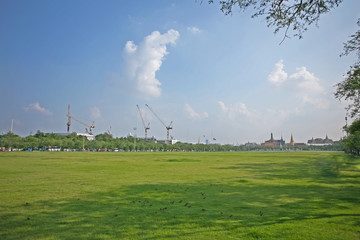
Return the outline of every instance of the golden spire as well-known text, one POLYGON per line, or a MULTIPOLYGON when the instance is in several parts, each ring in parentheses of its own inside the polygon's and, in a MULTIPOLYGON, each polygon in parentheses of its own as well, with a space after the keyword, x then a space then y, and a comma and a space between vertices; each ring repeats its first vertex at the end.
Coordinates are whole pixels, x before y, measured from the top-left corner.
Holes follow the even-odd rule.
POLYGON ((291 134, 290 146, 292 146, 292 148, 295 144, 294 140, 293 139, 293 135, 291 134))

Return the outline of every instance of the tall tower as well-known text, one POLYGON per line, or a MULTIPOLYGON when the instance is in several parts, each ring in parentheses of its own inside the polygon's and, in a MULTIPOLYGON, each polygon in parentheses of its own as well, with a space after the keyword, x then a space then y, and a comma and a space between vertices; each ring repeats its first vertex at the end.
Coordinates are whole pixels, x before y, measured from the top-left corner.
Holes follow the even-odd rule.
POLYGON ((274 133, 271 133, 271 137, 270 141, 273 142, 274 141, 273 134, 274 133))
POLYGON ((293 139, 293 135, 291 134, 290 146, 293 147, 294 147, 295 143, 293 139))

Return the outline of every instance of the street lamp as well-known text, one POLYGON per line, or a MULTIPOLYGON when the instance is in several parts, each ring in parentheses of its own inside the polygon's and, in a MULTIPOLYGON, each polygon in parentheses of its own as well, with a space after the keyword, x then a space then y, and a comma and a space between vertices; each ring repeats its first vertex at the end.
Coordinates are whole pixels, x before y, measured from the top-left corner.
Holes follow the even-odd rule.
POLYGON ((2 132, 1 139, 1 150, 0 151, 4 150, 3 149, 3 138, 4 132, 2 132))
POLYGON ((345 118, 346 125, 345 126, 346 136, 348 136, 347 123, 347 115, 345 118))

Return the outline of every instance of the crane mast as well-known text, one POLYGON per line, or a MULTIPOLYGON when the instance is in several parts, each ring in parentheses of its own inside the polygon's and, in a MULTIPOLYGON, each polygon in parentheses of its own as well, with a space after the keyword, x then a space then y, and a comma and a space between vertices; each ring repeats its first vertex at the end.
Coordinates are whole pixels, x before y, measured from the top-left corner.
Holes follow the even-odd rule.
POLYGON ((150 128, 150 123, 149 121, 148 125, 146 125, 142 115, 141 110, 138 104, 137 106, 138 110, 143 124, 143 126, 145 130, 145 139, 147 139, 147 132, 150 128))
POLYGON ((68 114, 65 116, 68 116, 67 129, 67 133, 70 133, 71 120, 70 111, 70 104, 68 104, 68 114))
POLYGON ((160 118, 152 109, 148 104, 145 104, 154 115, 163 125, 167 130, 167 144, 168 146, 170 142, 169 140, 170 134, 169 132, 172 128, 172 120, 169 125, 166 125, 160 118))

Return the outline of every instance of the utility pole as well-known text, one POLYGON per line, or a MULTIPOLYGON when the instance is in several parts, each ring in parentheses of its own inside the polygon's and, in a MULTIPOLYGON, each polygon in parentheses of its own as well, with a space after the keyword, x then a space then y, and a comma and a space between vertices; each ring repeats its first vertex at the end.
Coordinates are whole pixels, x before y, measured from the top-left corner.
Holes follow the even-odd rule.
POLYGON ((1 140, 1 150, 2 152, 3 142, 3 137, 4 133, 2 131, 1 140))
POLYGON ((136 153, 136 132, 137 128, 136 127, 132 128, 134 129, 134 150, 136 153))

